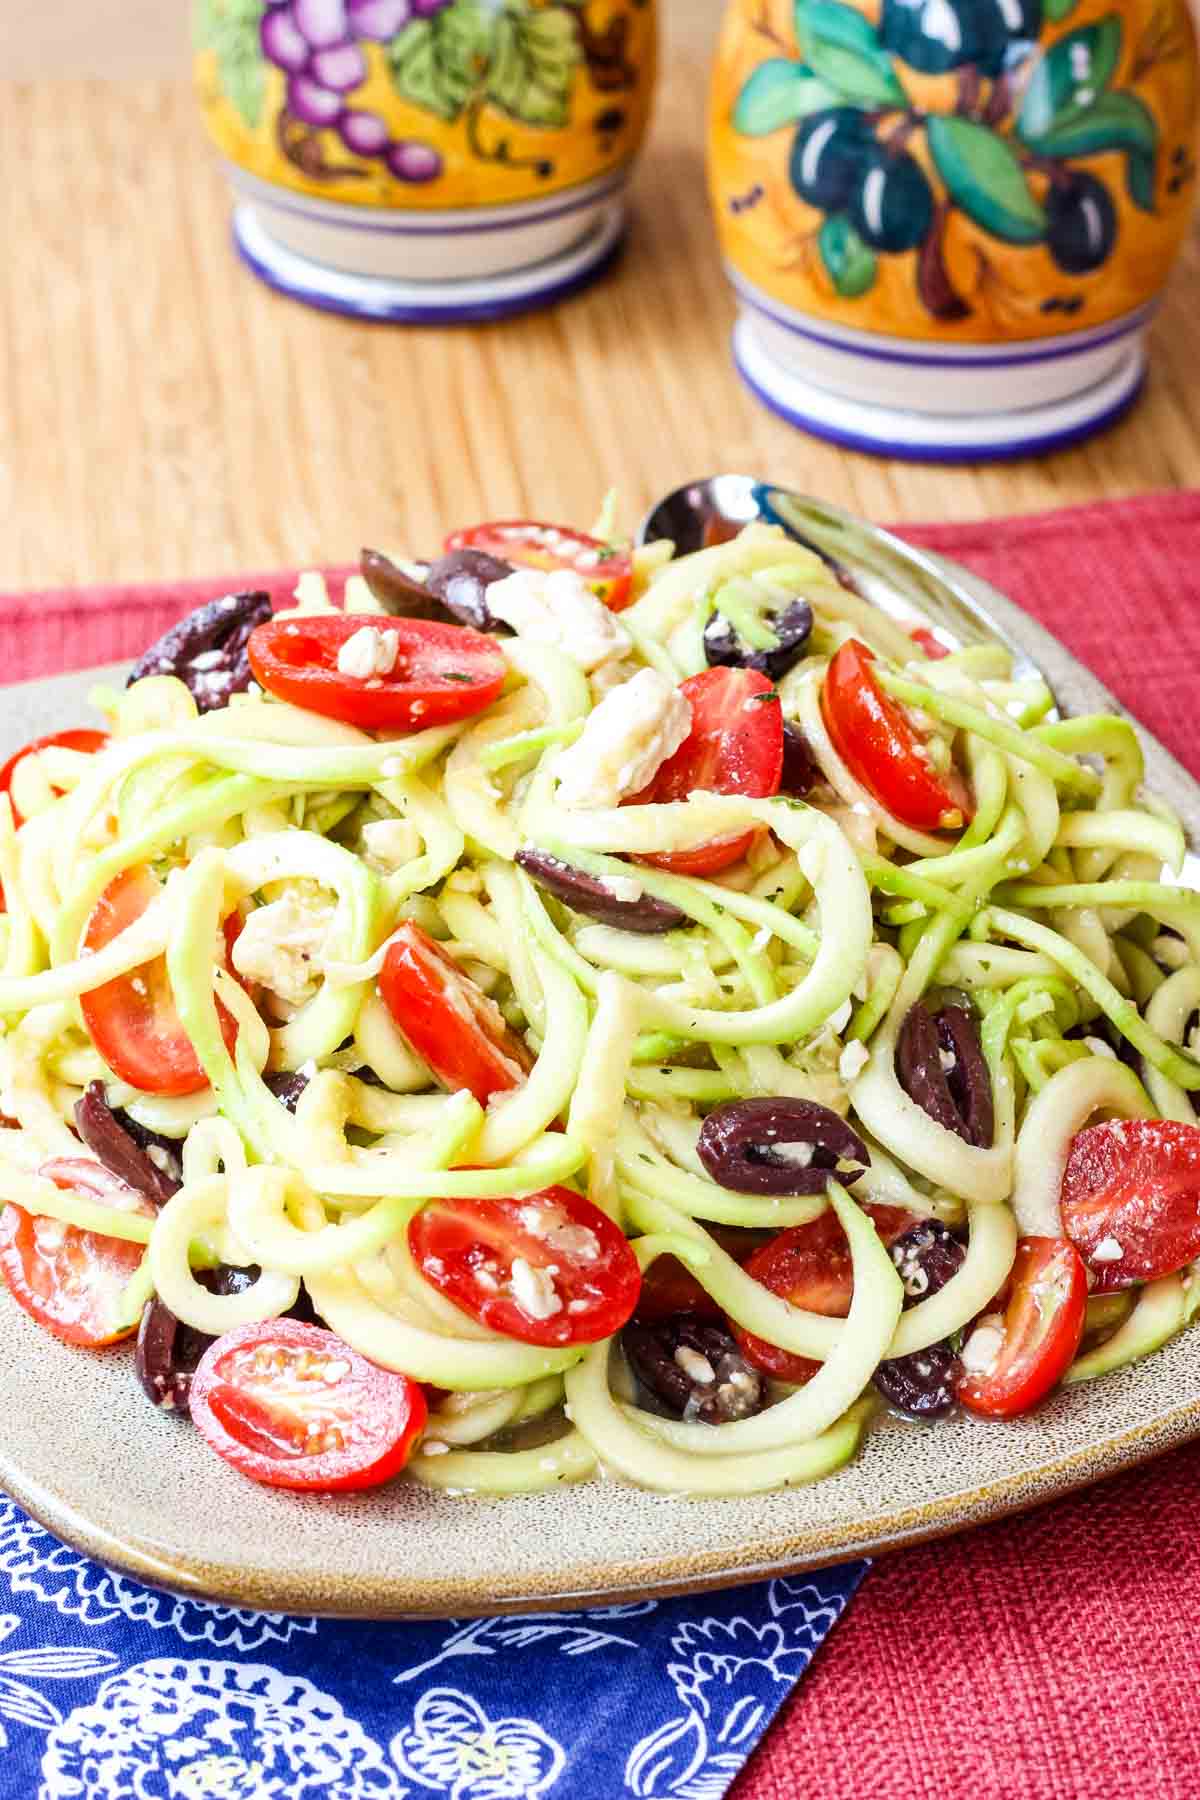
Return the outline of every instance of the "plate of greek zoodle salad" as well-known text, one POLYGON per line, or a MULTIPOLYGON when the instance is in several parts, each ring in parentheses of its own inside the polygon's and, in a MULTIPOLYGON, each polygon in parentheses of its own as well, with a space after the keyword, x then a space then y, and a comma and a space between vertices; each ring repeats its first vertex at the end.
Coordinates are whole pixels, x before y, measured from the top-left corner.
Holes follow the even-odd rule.
POLYGON ((397 1523, 440 1571, 450 1610, 749 1573, 955 1525, 1064 1487, 1197 1430, 1200 1236, 1200 898, 1188 884, 1188 778, 1011 606, 1003 640, 876 599, 854 566, 763 522, 692 553, 623 539, 611 503, 590 532, 519 519, 457 529, 428 560, 371 548, 344 582, 305 572, 290 593, 229 593, 183 618, 116 680, 72 678, 30 736, 30 689, 0 779, 0 1265, 9 1419, 0 1424, 0 1478, 60 1530, 139 1572, 271 1603, 347 1609, 342 1560, 360 1610, 420 1610, 432 1588, 395 1566, 397 1523), (259 1574, 240 1580, 220 1551, 233 1516, 259 1574), (1056 681, 1009 647, 1014 631, 1056 681))

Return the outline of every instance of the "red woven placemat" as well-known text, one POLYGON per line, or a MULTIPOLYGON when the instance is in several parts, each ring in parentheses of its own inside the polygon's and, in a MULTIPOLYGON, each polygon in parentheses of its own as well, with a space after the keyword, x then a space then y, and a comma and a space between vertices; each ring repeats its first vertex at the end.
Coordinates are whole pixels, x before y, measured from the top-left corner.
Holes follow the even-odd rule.
MULTIPOLYGON (((1200 1776, 1200 1688, 1194 1670, 1200 1567, 1196 1522, 1200 1446, 1029 1516, 885 1560, 874 1570, 735 1790, 737 1800, 999 1800, 1071 1800, 1136 1794, 1140 1800, 1191 1800, 1200 1776)), ((1057 633, 1198 776, 1200 761, 1200 492, 969 525, 905 528, 911 539, 959 558, 1011 595, 1057 633)), ((0 669, 14 681, 133 655, 187 607, 219 592, 256 583, 285 593, 288 576, 269 576, 0 597, 0 669)))

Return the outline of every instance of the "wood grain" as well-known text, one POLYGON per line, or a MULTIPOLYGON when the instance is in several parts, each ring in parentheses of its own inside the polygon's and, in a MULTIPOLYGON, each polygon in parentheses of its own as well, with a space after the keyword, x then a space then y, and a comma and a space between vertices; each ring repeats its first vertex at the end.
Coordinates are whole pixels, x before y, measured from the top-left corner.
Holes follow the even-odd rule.
POLYGON ((611 277, 554 312, 496 326, 443 332, 359 325, 313 312, 270 293, 242 272, 229 249, 227 193, 203 141, 187 85, 175 80, 33 82, 0 87, 0 243, 0 419, 0 588, 155 577, 352 556, 364 540, 428 548, 448 526, 488 515, 529 512, 587 522, 609 486, 619 487, 631 521, 654 495, 691 476, 723 468, 759 471, 882 519, 972 518, 1200 482, 1199 249, 1195 232, 1153 332, 1154 364, 1147 399, 1129 420, 1092 444, 1044 461, 961 470, 908 465, 842 453, 786 428, 743 391, 727 358, 733 306, 719 266, 707 213, 701 146, 708 40, 717 8, 706 0, 692 11, 676 6, 657 122, 636 182, 636 213, 626 256, 611 277))

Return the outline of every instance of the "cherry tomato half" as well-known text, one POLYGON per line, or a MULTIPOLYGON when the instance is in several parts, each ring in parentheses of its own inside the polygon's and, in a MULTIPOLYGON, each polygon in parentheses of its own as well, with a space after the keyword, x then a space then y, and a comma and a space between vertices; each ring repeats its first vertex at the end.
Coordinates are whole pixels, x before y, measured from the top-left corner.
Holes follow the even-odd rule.
MULTIPOLYGON (((122 1292, 140 1265, 145 1249, 140 1244, 79 1229, 55 1219, 34 1215, 10 1202, 0 1215, 0 1271, 14 1299, 37 1321, 60 1338, 80 1346, 98 1347, 131 1335, 135 1325, 115 1325, 122 1292)), ((74 1190, 115 1210, 154 1217, 155 1207, 97 1163, 83 1157, 52 1159, 38 1171, 64 1191, 74 1190)))
POLYGON ((971 818, 970 796, 963 778, 954 770, 936 771, 927 757, 925 742, 906 709, 881 690, 870 667, 874 654, 856 639, 845 641, 829 664, 821 694, 822 713, 831 741, 852 775, 895 817, 913 828, 929 831, 956 828, 971 818))
POLYGON ((1073 1139, 1061 1187, 1063 1229, 1095 1276, 1092 1293, 1110 1292, 1174 1272, 1200 1255, 1200 1126, 1188 1122, 1157 1120, 1114 1120, 1085 1128, 1073 1139))
MULTIPOLYGON (((80 996, 80 1005, 86 1027, 100 1055, 118 1078, 145 1092, 172 1095, 194 1094, 208 1081, 178 1017, 168 978, 165 955, 80 996)), ((84 934, 84 949, 99 950, 142 915, 159 893, 159 884, 145 866, 126 870, 109 885, 93 910, 84 934)), ((232 1054, 238 1026, 226 1009, 217 1003, 224 1039, 232 1054)), ((227 953, 242 922, 235 912, 225 923, 227 953)))
POLYGON ((930 660, 940 660, 952 654, 950 649, 936 637, 931 629, 923 626, 915 626, 908 633, 913 641, 930 660))
MULTIPOLYGON (((853 1263, 848 1241, 836 1214, 829 1209, 807 1224, 785 1230, 755 1251, 745 1264, 746 1272, 795 1307, 829 1317, 846 1317, 853 1296, 853 1263)), ((777 1347, 735 1325, 734 1330, 744 1357, 757 1367, 780 1380, 803 1386, 822 1366, 815 1361, 777 1347)), ((916 1223, 915 1216, 903 1209, 868 1203, 862 1208, 871 1218, 884 1244, 889 1245, 916 1223)))
POLYGON ((190 1416, 209 1445, 242 1474, 270 1486, 327 1491, 367 1488, 386 1481, 404 1466, 414 1441, 426 1424, 427 1402, 418 1382, 370 1362, 329 1331, 295 1320, 280 1318, 238 1327, 210 1344, 191 1379, 190 1416))
POLYGON ((484 710, 499 696, 508 666, 494 639, 466 627, 433 621, 347 614, 296 617, 286 612, 255 628, 248 642, 248 658, 256 680, 276 698, 367 730, 409 732, 456 722, 484 710), (341 672, 338 657, 347 641, 366 628, 377 633, 393 666, 366 676, 341 672))
POLYGON ((1063 1238, 1030 1237, 1019 1240, 1003 1320, 1003 1338, 990 1365, 982 1370, 971 1369, 971 1340, 976 1332, 995 1329, 979 1320, 963 1346, 964 1374, 957 1397, 969 1410, 989 1417, 1010 1418, 1031 1409, 1060 1380, 1076 1354, 1084 1328, 1088 1291, 1086 1268, 1074 1246, 1063 1238))
MULTIPOLYGON (((645 1271, 635 1317, 642 1322, 657 1322, 683 1312, 695 1314, 716 1322, 724 1322, 724 1312, 686 1265, 673 1255, 664 1255, 655 1259, 645 1271)), ((762 1232, 710 1223, 705 1227, 726 1253, 743 1266, 762 1242, 762 1232)))
MULTIPOLYGON (((108 734, 98 730, 81 728, 68 730, 39 737, 19 749, 0 766, 0 792, 11 794, 13 777, 19 763, 45 749, 60 747, 83 753, 95 753, 109 743, 108 734)), ((19 828, 25 819, 13 802, 14 825, 19 828)))
POLYGON ((534 1061, 522 1041, 508 1027, 498 1007, 443 948, 418 925, 407 921, 393 936, 380 975, 380 990, 394 1023, 448 1091, 469 1090, 482 1106, 494 1095, 521 1086, 534 1061))
POLYGON ((426 1280, 475 1320, 506 1336, 540 1347, 557 1347, 603 1340, 626 1324, 637 1304, 641 1278, 635 1255, 617 1225, 593 1203, 565 1187, 555 1186, 521 1198, 432 1200, 409 1224, 409 1247, 426 1280))
MULTIPOLYGON (((778 793, 782 775, 784 747, 782 710, 774 688, 766 676, 757 670, 717 666, 683 681, 680 690, 692 709, 692 730, 677 751, 660 767, 650 785, 631 799, 630 804, 681 800, 697 789, 764 799, 778 793)), ((743 859, 756 834, 754 830, 685 851, 648 854, 638 860, 675 873, 708 876, 743 859)))
POLYGON ((471 547, 516 565, 546 570, 567 569, 576 572, 613 611, 621 611, 630 601, 633 562, 629 554, 616 552, 601 541, 572 529, 530 520, 493 521, 455 532, 445 540, 447 552, 471 547))

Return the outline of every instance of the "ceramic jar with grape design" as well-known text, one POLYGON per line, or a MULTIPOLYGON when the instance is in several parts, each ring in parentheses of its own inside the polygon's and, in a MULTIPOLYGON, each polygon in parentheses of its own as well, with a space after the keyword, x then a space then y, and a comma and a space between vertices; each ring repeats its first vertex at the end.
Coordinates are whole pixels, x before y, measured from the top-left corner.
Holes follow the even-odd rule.
POLYGON ((234 236, 243 258, 273 285, 322 306, 375 318, 435 322, 494 317, 554 300, 594 275, 615 252, 625 221, 625 187, 647 123, 655 71, 655 0, 196 0, 196 78, 207 129, 225 160, 235 194, 234 236))
POLYGON ((1145 328, 1187 228, 1195 180, 1197 53, 1187 0, 730 0, 714 75, 710 124, 710 184, 723 251, 742 305, 734 349, 742 375, 774 409, 817 433, 858 448, 953 460, 1045 450, 1078 439, 1117 416, 1137 395, 1145 370, 1145 328))

